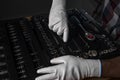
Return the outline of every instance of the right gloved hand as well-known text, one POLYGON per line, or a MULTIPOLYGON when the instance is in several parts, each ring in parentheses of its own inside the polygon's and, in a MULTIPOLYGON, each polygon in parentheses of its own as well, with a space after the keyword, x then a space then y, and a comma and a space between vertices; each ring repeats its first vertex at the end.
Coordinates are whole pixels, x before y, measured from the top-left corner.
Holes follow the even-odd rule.
POLYGON ((44 68, 37 70, 37 73, 47 73, 44 75, 40 76, 35 79, 36 80, 81 80, 85 78, 92 77, 100 77, 101 73, 101 64, 100 60, 99 60, 83 59, 78 57, 67 55, 69 56, 64 56, 52 59, 51 62, 52 64, 56 64, 56 65, 44 68))
POLYGON ((61 6, 54 6, 54 4, 52 6, 50 11, 50 14, 49 14, 49 29, 52 30, 57 33, 57 35, 63 35, 63 40, 64 42, 67 42, 68 38, 69 29, 68 29, 67 16, 66 16, 66 12, 65 9, 63 7, 61 8, 61 6), (54 7, 53 7, 54 6, 54 7))

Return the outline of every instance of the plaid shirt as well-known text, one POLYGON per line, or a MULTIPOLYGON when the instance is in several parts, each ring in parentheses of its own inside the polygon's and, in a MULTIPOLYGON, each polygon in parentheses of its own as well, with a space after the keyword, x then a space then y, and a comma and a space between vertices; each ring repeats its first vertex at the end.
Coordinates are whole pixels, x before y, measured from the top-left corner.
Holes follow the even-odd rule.
POLYGON ((96 8, 95 9, 92 14, 93 17, 97 20, 102 23, 105 30, 110 33, 113 38, 119 43, 120 43, 120 0, 94 0, 97 4, 96 8))

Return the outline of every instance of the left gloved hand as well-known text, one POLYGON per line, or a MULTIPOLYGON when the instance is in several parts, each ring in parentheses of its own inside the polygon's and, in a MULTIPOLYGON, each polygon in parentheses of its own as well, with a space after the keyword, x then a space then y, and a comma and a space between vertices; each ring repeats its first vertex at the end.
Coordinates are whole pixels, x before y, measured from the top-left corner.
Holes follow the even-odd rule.
POLYGON ((83 79, 87 77, 100 77, 101 71, 101 64, 99 60, 95 60, 83 59, 78 57, 72 56, 65 56, 57 58, 51 60, 51 63, 54 64, 59 64, 54 66, 53 66, 45 68, 44 68, 37 70, 37 73, 48 73, 42 76, 37 77, 35 80, 79 80, 83 79))
POLYGON ((48 25, 50 30, 54 31, 54 32, 58 34, 56 35, 62 35, 63 41, 66 42, 67 42, 69 34, 69 30, 68 25, 67 16, 65 8, 65 0, 53 0, 53 3, 50 10, 49 19, 49 24, 48 25))

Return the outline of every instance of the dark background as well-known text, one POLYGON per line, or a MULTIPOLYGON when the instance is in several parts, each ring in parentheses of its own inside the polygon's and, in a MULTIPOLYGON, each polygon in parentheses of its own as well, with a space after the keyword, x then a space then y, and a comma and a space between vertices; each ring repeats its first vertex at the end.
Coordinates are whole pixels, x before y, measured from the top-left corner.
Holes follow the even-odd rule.
MULTIPOLYGON (((0 19, 8 19, 13 18, 26 16, 37 15, 45 13, 49 13, 49 11, 51 6, 52 0, 0 0, 0 19)), ((74 8, 82 8, 86 9, 86 5, 84 5, 89 3, 88 2, 88 0, 68 0, 67 3, 67 9, 74 8)), ((88 7, 88 5, 87 6, 89 9, 90 7, 88 7)))

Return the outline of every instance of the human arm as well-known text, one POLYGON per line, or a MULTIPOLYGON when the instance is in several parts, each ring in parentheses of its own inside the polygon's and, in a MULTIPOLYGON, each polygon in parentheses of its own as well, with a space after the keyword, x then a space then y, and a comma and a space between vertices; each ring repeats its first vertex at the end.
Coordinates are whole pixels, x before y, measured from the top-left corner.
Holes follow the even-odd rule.
POLYGON ((102 62, 102 77, 109 77, 116 78, 120 78, 120 56, 110 59, 100 61, 102 62))
POLYGON ((59 35, 63 35, 63 41, 66 42, 67 42, 68 38, 69 32, 67 21, 66 8, 66 0, 53 0, 52 5, 50 10, 49 19, 49 25, 48 23, 49 29, 50 29, 57 33, 59 35))

